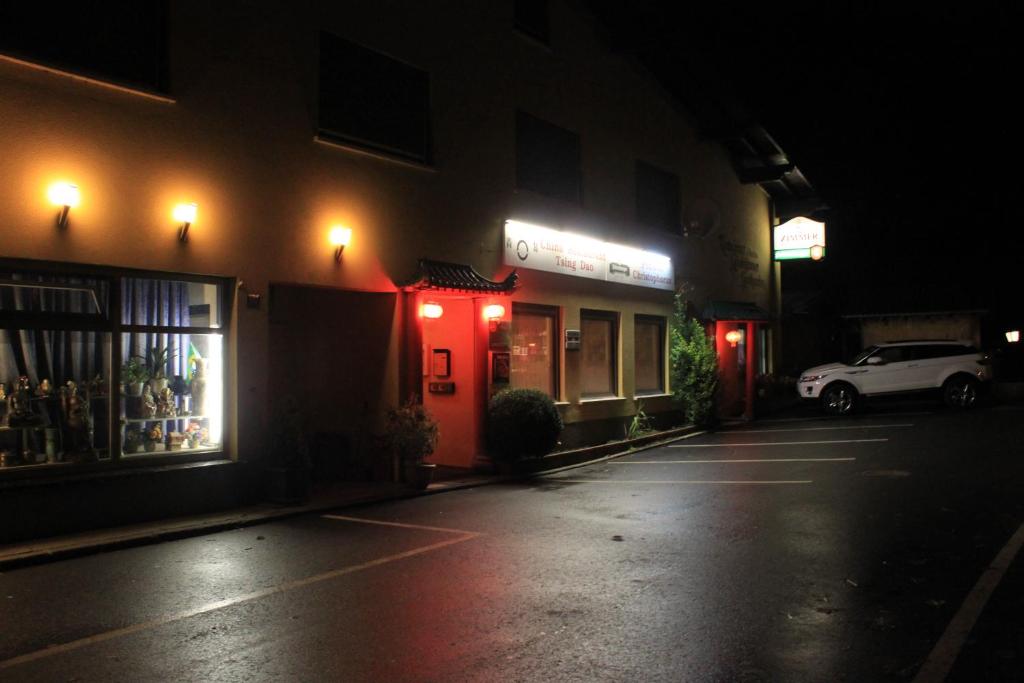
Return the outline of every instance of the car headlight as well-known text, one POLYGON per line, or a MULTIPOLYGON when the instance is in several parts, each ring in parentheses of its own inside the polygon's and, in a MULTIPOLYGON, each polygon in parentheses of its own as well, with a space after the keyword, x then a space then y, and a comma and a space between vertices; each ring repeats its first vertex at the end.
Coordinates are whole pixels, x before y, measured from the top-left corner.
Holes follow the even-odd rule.
POLYGON ((799 381, 802 382, 811 382, 816 381, 822 379, 827 376, 827 372, 826 374, 808 375, 802 376, 799 381))

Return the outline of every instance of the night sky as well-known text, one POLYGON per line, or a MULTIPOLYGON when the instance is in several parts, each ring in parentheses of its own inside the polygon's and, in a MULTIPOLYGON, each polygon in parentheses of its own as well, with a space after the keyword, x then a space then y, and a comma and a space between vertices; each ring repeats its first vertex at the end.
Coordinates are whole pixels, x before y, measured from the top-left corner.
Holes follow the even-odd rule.
POLYGON ((732 103, 739 116, 762 123, 829 204, 829 256, 824 264, 785 263, 783 281, 787 291, 821 289, 838 312, 984 308, 1008 322, 1023 312, 1016 283, 1022 260, 1010 244, 1020 231, 1022 211, 1014 193, 1022 140, 1018 130, 1021 118, 1018 17, 1007 8, 985 3, 959 3, 954 7, 885 5, 848 8, 826 4, 764 3, 702 7, 639 0, 628 4, 595 0, 589 5, 607 26, 614 47, 641 60, 686 104, 695 91, 732 103))

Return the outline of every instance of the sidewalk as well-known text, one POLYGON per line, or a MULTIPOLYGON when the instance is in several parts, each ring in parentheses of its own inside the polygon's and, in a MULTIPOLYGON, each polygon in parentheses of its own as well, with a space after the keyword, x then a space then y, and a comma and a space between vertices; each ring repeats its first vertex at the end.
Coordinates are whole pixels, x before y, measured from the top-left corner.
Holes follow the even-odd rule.
POLYGON ((0 546, 0 572, 23 566, 59 560, 116 549, 199 535, 307 514, 366 504, 403 499, 486 485, 578 467, 657 446, 696 432, 691 426, 651 434, 631 440, 609 443, 587 448, 554 453, 538 461, 526 461, 521 471, 510 475, 490 475, 473 473, 432 483, 426 491, 415 491, 402 484, 387 482, 342 482, 315 490, 310 501, 302 505, 287 506, 268 502, 229 510, 85 532, 0 546))

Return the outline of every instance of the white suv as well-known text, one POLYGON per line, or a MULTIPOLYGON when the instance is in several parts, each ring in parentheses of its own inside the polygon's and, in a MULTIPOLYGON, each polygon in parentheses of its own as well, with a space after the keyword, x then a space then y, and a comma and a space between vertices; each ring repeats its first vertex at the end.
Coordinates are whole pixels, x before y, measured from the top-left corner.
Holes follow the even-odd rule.
POLYGON ((966 342, 937 341, 908 341, 883 343, 867 348, 847 363, 834 363, 811 368, 803 372, 797 384, 799 395, 806 399, 820 399, 824 412, 835 415, 843 415, 854 411, 858 397, 895 393, 940 390, 947 405, 957 408, 970 408, 975 404, 981 384, 991 379, 991 367, 988 357, 966 342))

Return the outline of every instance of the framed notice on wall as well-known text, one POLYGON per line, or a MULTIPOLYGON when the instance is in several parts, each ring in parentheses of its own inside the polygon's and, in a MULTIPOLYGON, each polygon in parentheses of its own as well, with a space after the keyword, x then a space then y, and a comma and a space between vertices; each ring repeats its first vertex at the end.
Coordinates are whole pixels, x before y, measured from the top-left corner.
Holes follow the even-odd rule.
POLYGON ((508 383, 510 380, 510 352, 494 352, 492 355, 492 383, 508 383))
POLYGON ((449 377, 451 373, 451 369, 450 365, 451 359, 451 353, 449 349, 434 349, 432 355, 432 374, 437 377, 449 377))

